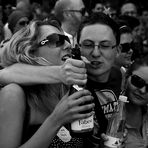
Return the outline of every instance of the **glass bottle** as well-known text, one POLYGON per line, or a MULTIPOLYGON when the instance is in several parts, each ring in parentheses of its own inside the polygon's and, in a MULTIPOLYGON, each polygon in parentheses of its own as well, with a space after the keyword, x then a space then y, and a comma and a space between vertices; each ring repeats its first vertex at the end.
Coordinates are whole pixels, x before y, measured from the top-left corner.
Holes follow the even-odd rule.
POLYGON ((120 148, 121 144, 122 144, 121 142, 121 138, 123 138, 123 134, 124 134, 126 117, 125 114, 125 103, 128 103, 127 98, 126 96, 120 95, 119 98, 119 103, 118 108, 119 106, 118 112, 115 112, 109 120, 106 134, 108 140, 104 142, 104 144, 105 148, 120 148))
MULTIPOLYGON (((94 122, 93 115, 89 117, 84 119, 78 120, 75 121, 71 123, 71 135, 78 137, 85 137, 93 134, 94 122)), ((72 55, 74 56, 71 56, 75 59, 81 60, 81 56, 79 47, 76 44, 76 47, 72 49, 72 55)), ((85 86, 73 85, 72 85, 70 89, 70 93, 68 94, 71 94, 77 91, 84 90, 82 89, 86 89, 86 87, 85 86)), ((87 112, 91 112, 92 111, 87 111, 87 112)), ((86 113, 86 112, 82 112, 85 113, 86 113)), ((89 101, 88 103, 90 103, 89 101)))

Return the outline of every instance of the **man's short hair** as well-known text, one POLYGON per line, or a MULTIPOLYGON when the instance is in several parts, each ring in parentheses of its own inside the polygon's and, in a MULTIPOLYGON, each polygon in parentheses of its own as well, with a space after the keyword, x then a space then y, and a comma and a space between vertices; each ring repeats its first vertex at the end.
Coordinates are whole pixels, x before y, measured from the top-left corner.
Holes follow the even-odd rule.
POLYGON ((95 24, 103 24, 108 26, 112 29, 116 39, 116 44, 118 45, 120 42, 120 36, 119 27, 117 23, 111 18, 107 15, 101 12, 96 12, 98 13, 93 13, 89 16, 84 19, 80 25, 80 27, 78 31, 77 38, 77 40, 78 44, 80 39, 81 33, 82 31, 85 26, 87 26, 95 24))

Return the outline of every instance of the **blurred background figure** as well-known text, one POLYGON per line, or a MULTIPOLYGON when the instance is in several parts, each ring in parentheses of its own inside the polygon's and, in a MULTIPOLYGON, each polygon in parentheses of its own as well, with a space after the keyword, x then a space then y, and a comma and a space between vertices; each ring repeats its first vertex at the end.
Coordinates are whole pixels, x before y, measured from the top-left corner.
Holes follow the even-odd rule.
POLYGON ((125 86, 126 74, 126 72, 131 64, 132 64, 132 59, 133 49, 132 44, 133 46, 133 38, 132 31, 129 26, 124 25, 120 27, 120 45, 119 52, 116 57, 115 62, 115 67, 119 68, 122 74, 122 79, 121 90, 123 90, 125 86))
POLYGON ((12 33, 13 34, 19 30, 23 27, 24 27, 29 24, 30 18, 30 16, 25 12, 18 9, 17 11, 17 9, 13 11, 8 18, 8 26, 12 33))
POLYGON ((138 16, 138 10, 137 6, 133 1, 129 0, 128 0, 124 2, 121 7, 120 10, 121 15, 126 15, 136 17, 138 16))
POLYGON ((133 38, 132 31, 129 27, 124 25, 125 26, 121 26, 120 29, 120 41, 121 49, 117 57, 116 58, 116 67, 117 65, 120 69, 122 67, 127 68, 131 65, 132 61, 131 59, 133 51, 132 46, 133 38))
POLYGON ((104 4, 101 2, 97 2, 92 9, 92 12, 103 12, 104 10, 104 4))
POLYGON ((120 24, 125 25, 130 27, 132 32, 133 38, 132 48, 133 48, 132 60, 136 60, 134 59, 141 57, 143 53, 143 44, 142 38, 139 34, 138 36, 136 29, 139 27, 140 23, 140 20, 139 22, 138 18, 130 16, 124 15, 122 15, 118 17, 118 22, 119 20, 120 24))
POLYGON ((62 28, 67 36, 69 37, 71 42, 73 46, 76 44, 76 38, 78 29, 80 24, 84 17, 84 16, 88 15, 86 11, 85 6, 82 0, 58 0, 54 7, 53 12, 56 18, 61 22, 62 28))
POLYGON ((3 17, 3 9, 1 4, 0 6, 0 42, 4 39, 4 35, 3 26, 3 19, 2 21, 3 17))

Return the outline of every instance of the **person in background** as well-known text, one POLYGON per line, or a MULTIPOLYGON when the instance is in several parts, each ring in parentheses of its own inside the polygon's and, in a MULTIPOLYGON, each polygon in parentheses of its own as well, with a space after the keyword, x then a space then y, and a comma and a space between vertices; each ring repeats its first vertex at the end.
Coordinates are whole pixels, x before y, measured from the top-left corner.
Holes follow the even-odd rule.
POLYGON ((8 26, 12 33, 13 34, 19 30, 23 27, 24 27, 29 24, 30 18, 30 17, 27 13, 23 12, 25 11, 17 10, 18 9, 14 10, 8 18, 8 26))
POLYGON ((9 16, 8 18, 8 22, 4 25, 6 26, 7 24, 8 28, 8 32, 6 32, 10 35, 5 35, 4 41, 2 42, 8 41, 14 33, 20 29, 28 24, 30 20, 30 14, 27 13, 19 9, 15 9, 9 16), (9 32, 11 33, 8 33, 9 32))
POLYGON ((136 30, 138 29, 140 25, 140 21, 136 18, 131 16, 121 15, 120 17, 119 15, 117 22, 118 20, 120 24, 128 26, 131 28, 133 37, 133 45, 132 43, 133 49, 132 60, 136 60, 134 59, 138 58, 142 57, 143 52, 143 48, 142 37, 138 35, 136 30))
POLYGON ((85 15, 87 15, 87 13, 85 7, 85 6, 82 0, 58 0, 55 5, 54 10, 53 8, 53 12, 56 18, 61 22, 62 26, 62 28, 67 36, 70 38, 72 46, 74 47, 76 43, 76 39, 77 33, 79 26, 85 15))
MULTIPOLYGON (((86 104, 85 103, 90 101, 92 102, 93 98, 88 90, 79 91, 69 96, 68 95, 68 88, 64 85, 60 83, 58 84, 48 84, 46 85, 38 85, 22 87, 16 84, 10 84, 6 86, 1 88, 0 95, 0 130, 1 128, 0 137, 0 147, 7 148, 19 147, 36 148, 45 147, 43 148, 54 147, 59 147, 64 148, 69 147, 83 147, 83 138, 72 138, 67 128, 66 124, 79 119, 86 118, 92 115, 93 112, 82 114, 82 111, 92 110, 94 107, 94 103, 86 104)), ((27 26, 16 32, 8 42, 3 51, 1 55, 1 65, 4 67, 10 66, 16 63, 24 63, 36 66, 42 66, 53 65, 57 66, 63 63, 65 59, 70 53, 70 44, 69 38, 65 36, 63 31, 56 20, 52 20, 48 21, 33 21, 27 26)))
POLYGON ((3 26, 4 26, 3 22, 2 18, 3 20, 3 8, 1 4, 0 7, 0 44, 1 42, 4 38, 4 33, 3 26))
POLYGON ((147 108, 148 100, 148 75, 148 56, 143 57, 145 58, 141 58, 134 61, 134 62, 129 68, 127 72, 127 80, 126 84, 125 95, 128 97, 129 103, 126 103, 126 127, 128 132, 126 141, 125 142, 125 147, 128 148, 144 148, 148 147, 148 136, 147 132, 148 126, 148 106, 147 108))
POLYGON ((138 15, 138 10, 137 5, 132 1, 128 0, 124 2, 120 8, 120 14, 122 15, 126 15, 134 17, 136 17, 137 19, 138 15))
POLYGON ((121 48, 120 49, 122 50, 119 50, 119 54, 117 56, 115 60, 115 66, 119 68, 121 70, 122 76, 122 83, 121 87, 122 91, 124 89, 125 79, 126 76, 125 75, 127 70, 132 63, 133 62, 131 58, 133 53, 132 47, 133 43, 132 44, 133 40, 133 37, 132 32, 130 28, 128 26, 124 25, 125 26, 122 26, 119 28, 120 32, 120 44, 121 48))
POLYGON ((92 9, 93 14, 94 13, 99 12, 103 12, 104 11, 104 7, 105 7, 103 3, 99 2, 97 3, 95 3, 95 5, 92 9))
POLYGON ((8 27, 8 18, 9 16, 13 11, 15 9, 12 5, 8 3, 9 4, 4 5, 3 10, 3 19, 4 29, 3 27, 4 31, 4 40, 7 40, 11 38, 12 34, 9 28, 8 27))
POLYGON ((132 61, 131 59, 132 55, 133 52, 132 47, 133 38, 132 31, 128 26, 124 25, 125 26, 122 26, 119 28, 120 32, 120 42, 121 48, 120 52, 116 58, 115 63, 115 65, 119 67, 120 68, 122 67, 127 68, 131 65, 132 61))

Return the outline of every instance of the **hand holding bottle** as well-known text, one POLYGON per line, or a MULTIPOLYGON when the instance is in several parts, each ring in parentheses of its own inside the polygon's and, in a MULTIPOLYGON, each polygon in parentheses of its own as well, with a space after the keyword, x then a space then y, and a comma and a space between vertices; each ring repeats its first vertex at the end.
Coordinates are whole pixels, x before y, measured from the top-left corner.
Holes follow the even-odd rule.
POLYGON ((93 111, 85 113, 81 113, 88 110, 93 110, 94 106, 94 103, 85 104, 88 102, 93 102, 93 98, 88 90, 82 90, 77 92, 76 91, 73 95, 72 93, 69 97, 69 92, 62 98, 55 108, 52 114, 55 117, 53 118, 57 121, 55 123, 60 125, 58 126, 61 126, 67 123, 70 123, 76 120, 78 120, 90 117, 93 113, 93 111))

